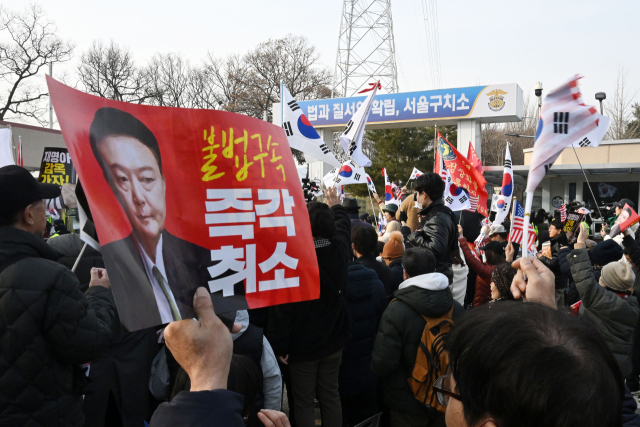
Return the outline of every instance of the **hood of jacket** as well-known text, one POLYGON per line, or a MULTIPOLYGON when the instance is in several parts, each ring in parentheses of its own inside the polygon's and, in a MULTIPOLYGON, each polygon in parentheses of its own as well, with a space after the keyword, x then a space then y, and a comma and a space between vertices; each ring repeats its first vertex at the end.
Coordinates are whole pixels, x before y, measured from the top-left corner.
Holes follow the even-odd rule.
POLYGON ((241 324, 241 330, 236 333, 232 333, 232 340, 236 341, 235 340, 244 334, 247 329, 249 325, 249 315, 247 310, 239 310, 236 312, 235 323, 241 324))
POLYGON ((43 239, 25 231, 14 227, 4 226, 0 228, 0 263, 9 258, 19 255, 24 255, 36 258, 44 258, 50 260, 55 261, 62 256, 57 250, 47 244, 43 239))
POLYGON ((394 297, 408 305, 422 315, 429 317, 439 317, 445 314, 452 308, 453 302, 453 297, 449 285, 448 278, 443 274, 435 272, 413 277, 408 279, 401 283, 398 290, 394 293, 394 297))
POLYGON ((347 289, 347 298, 353 301, 366 300, 370 299, 373 293, 373 282, 379 281, 378 277, 375 271, 355 261, 350 263, 348 268, 347 289))

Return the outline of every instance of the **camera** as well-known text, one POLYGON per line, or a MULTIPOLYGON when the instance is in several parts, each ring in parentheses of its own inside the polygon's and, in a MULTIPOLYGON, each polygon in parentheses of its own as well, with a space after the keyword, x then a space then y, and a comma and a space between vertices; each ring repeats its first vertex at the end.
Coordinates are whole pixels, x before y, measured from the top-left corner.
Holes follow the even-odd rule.
POLYGON ((535 86, 535 94, 538 98, 539 97, 542 95, 543 87, 541 82, 537 82, 535 86))
POLYGON ((305 199, 306 204, 316 201, 319 194, 322 194, 322 190, 316 181, 312 181, 308 178, 302 178, 302 188, 305 199))

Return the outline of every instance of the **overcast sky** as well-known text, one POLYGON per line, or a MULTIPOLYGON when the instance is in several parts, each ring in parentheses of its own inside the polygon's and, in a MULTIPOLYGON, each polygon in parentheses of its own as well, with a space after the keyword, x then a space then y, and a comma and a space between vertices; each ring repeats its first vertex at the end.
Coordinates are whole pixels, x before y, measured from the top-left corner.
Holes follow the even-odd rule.
MULTIPOLYGON (((540 79, 547 91, 577 73, 586 77, 580 82, 586 102, 595 104, 594 93, 603 90, 611 97, 619 67, 625 67, 629 75, 629 89, 640 89, 640 32, 639 28, 640 4, 639 0, 542 0, 530 2, 508 0, 438 1, 441 72, 443 88, 515 82, 523 88, 525 95, 532 94, 534 83, 540 79)), ((217 57, 232 53, 243 53, 269 38, 278 38, 290 33, 306 36, 321 54, 321 64, 334 70, 342 0, 324 0, 320 2, 284 0, 273 1, 261 0, 199 0, 114 0, 95 2, 84 0, 56 0, 41 3, 50 18, 56 22, 61 36, 77 43, 76 58, 96 39, 114 41, 129 48, 141 63, 157 52, 180 52, 193 62, 198 62, 210 49, 217 57)), ((421 0, 392 0, 392 5, 400 91, 432 89, 422 17, 421 0)), ((6 4, 14 9, 21 1, 6 4)))

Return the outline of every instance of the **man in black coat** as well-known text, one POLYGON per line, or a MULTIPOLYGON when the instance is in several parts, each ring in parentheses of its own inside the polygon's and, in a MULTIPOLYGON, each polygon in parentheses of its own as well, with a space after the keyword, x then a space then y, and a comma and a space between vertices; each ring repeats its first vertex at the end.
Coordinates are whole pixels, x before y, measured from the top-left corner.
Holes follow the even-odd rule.
POLYGON ((423 218, 418 229, 408 237, 408 243, 414 247, 422 247, 430 250, 436 258, 437 264, 436 271, 445 275, 451 284, 453 280, 452 262, 458 251, 458 233, 456 221, 452 211, 444 205, 443 196, 445 185, 441 177, 434 173, 427 173, 417 178, 415 190, 418 194, 417 202, 424 208, 418 214, 423 218))
MULTIPOLYGON (((311 202, 308 208, 320 276, 320 299, 280 305, 270 308, 269 332, 268 338, 278 359, 289 366, 297 427, 314 426, 314 396, 319 400, 324 424, 331 426, 341 426, 342 414, 338 388, 338 375, 343 349, 349 339, 350 321, 345 300, 349 258, 351 222, 344 207, 340 205, 335 189, 328 189, 327 194, 327 204, 311 202)), ((360 229, 370 229, 375 233, 370 227, 360 227, 360 229)))
POLYGON ((394 290, 394 281, 391 270, 387 265, 381 262, 377 261, 375 254, 378 243, 378 235, 372 227, 359 227, 352 231, 351 238, 353 252, 357 258, 357 262, 375 271, 378 277, 383 284, 385 288, 386 295, 391 295, 394 290))
POLYGON ((558 220, 553 220, 549 227, 550 246, 548 250, 543 248, 543 252, 538 255, 539 260, 555 274, 556 302, 558 309, 562 309, 564 306, 565 295, 564 294, 568 284, 568 281, 562 272, 561 265, 558 257, 558 253, 561 247, 568 244, 566 236, 563 230, 563 224, 558 220))
POLYGON ((373 228, 373 226, 367 222, 360 218, 359 213, 360 208, 355 198, 344 198, 342 205, 347 211, 348 214, 351 221, 352 230, 356 228, 361 226, 365 226, 373 228))
MULTIPOLYGON (((197 287, 208 287, 209 274, 206 268, 211 265, 211 251, 179 238, 165 229, 166 205, 165 195, 166 185, 159 145, 153 133, 139 120, 130 114, 114 108, 101 108, 95 114, 89 133, 91 148, 106 180, 123 209, 132 227, 129 237, 102 245, 102 253, 114 285, 113 291, 118 307, 122 326, 129 331, 137 330, 195 316, 192 307, 192 297, 197 287)), ((214 305, 219 314, 248 308, 244 294, 244 286, 241 281, 234 286, 233 295, 222 298, 222 290, 213 294, 214 305)))
POLYGON ((78 281, 68 268, 56 262, 62 255, 41 240, 47 224, 44 200, 60 196, 60 188, 54 185, 38 183, 25 168, 17 166, 0 167, 0 275, 0 425, 7 426, 37 425, 42 426, 83 426, 82 397, 86 377, 80 365, 92 361, 106 349, 111 339, 111 328, 115 313, 115 307, 106 270, 93 268, 88 289, 84 295, 79 289, 78 281))
POLYGON ((427 410, 415 397, 407 380, 412 374, 419 346, 426 323, 424 317, 440 318, 453 308, 453 320, 465 311, 462 306, 454 301, 446 276, 435 271, 437 263, 435 257, 429 250, 422 248, 408 248, 403 255, 404 276, 405 280, 394 294, 395 301, 391 302, 383 314, 375 341, 371 366, 382 382, 385 404, 391 409, 391 425, 395 427, 407 427, 437 425, 443 425, 444 414, 435 414, 427 410))

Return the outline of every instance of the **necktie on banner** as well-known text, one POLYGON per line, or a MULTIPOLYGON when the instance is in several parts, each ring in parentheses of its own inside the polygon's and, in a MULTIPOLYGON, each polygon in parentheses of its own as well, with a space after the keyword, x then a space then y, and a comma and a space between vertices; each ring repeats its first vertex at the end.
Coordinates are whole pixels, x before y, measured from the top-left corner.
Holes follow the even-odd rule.
POLYGON ((547 95, 543 104, 535 140, 526 189, 527 193, 535 191, 542 179, 565 148, 575 144, 579 147, 584 146, 598 147, 608 128, 609 119, 599 114, 595 107, 584 104, 581 95, 577 82, 581 77, 576 75, 566 82, 553 90, 547 95))
POLYGON ((461 188, 457 187, 455 183, 453 183, 452 179, 447 169, 445 169, 446 173, 446 179, 445 190, 443 196, 444 201, 445 205, 449 207, 453 211, 457 211, 469 209, 471 207, 469 198, 466 192, 461 188))
POLYGON ((358 167, 370 167, 372 164, 371 160, 362 152, 362 139, 373 101, 378 89, 378 85, 376 85, 347 124, 339 140, 341 145, 344 150, 355 163, 358 167))
POLYGON ((410 180, 416 179, 423 174, 423 173, 416 168, 414 167, 411 175, 409 179, 410 180))
POLYGON ((561 222, 564 223, 566 221, 567 215, 567 209, 566 204, 561 205, 558 210, 560 211, 561 218, 561 222))
POLYGON ((290 146, 308 155, 325 162, 335 167, 340 167, 340 163, 313 127, 295 100, 283 85, 281 89, 282 115, 282 126, 285 131, 290 146))
POLYGON ((468 192, 470 197, 477 197, 479 201, 477 209, 479 213, 488 218, 489 214, 487 207, 488 194, 486 188, 486 181, 483 177, 462 154, 457 151, 442 135, 438 133, 438 151, 454 183, 459 187, 465 188, 468 192))
POLYGON ((363 168, 356 166, 352 160, 348 160, 342 165, 340 169, 334 169, 323 177, 323 181, 326 187, 330 188, 336 185, 344 185, 364 183, 368 183, 367 181, 368 175, 363 168))
MULTIPOLYGON (((508 241, 522 245, 523 238, 524 234, 525 214, 524 210, 516 199, 513 221, 508 241)), ((527 239, 529 243, 527 247, 530 252, 537 238, 535 231, 528 221, 526 223, 528 228, 527 239)), ((523 256, 527 256, 526 255, 523 251, 523 256)))
POLYGON ((498 196, 496 203, 496 216, 494 222, 496 224, 502 224, 508 215, 510 211, 514 188, 514 179, 511 158, 509 148, 507 145, 506 150, 504 164, 504 170, 502 184, 501 195, 498 196))
POLYGON ((477 154, 472 143, 470 140, 467 158, 471 163, 476 170, 482 175, 484 174, 484 169, 483 171, 482 163, 477 154))
POLYGON ((385 205, 392 204, 398 204, 396 199, 395 198, 395 193, 394 193, 392 185, 386 172, 386 168, 382 168, 382 174, 384 178, 385 182, 385 205))

